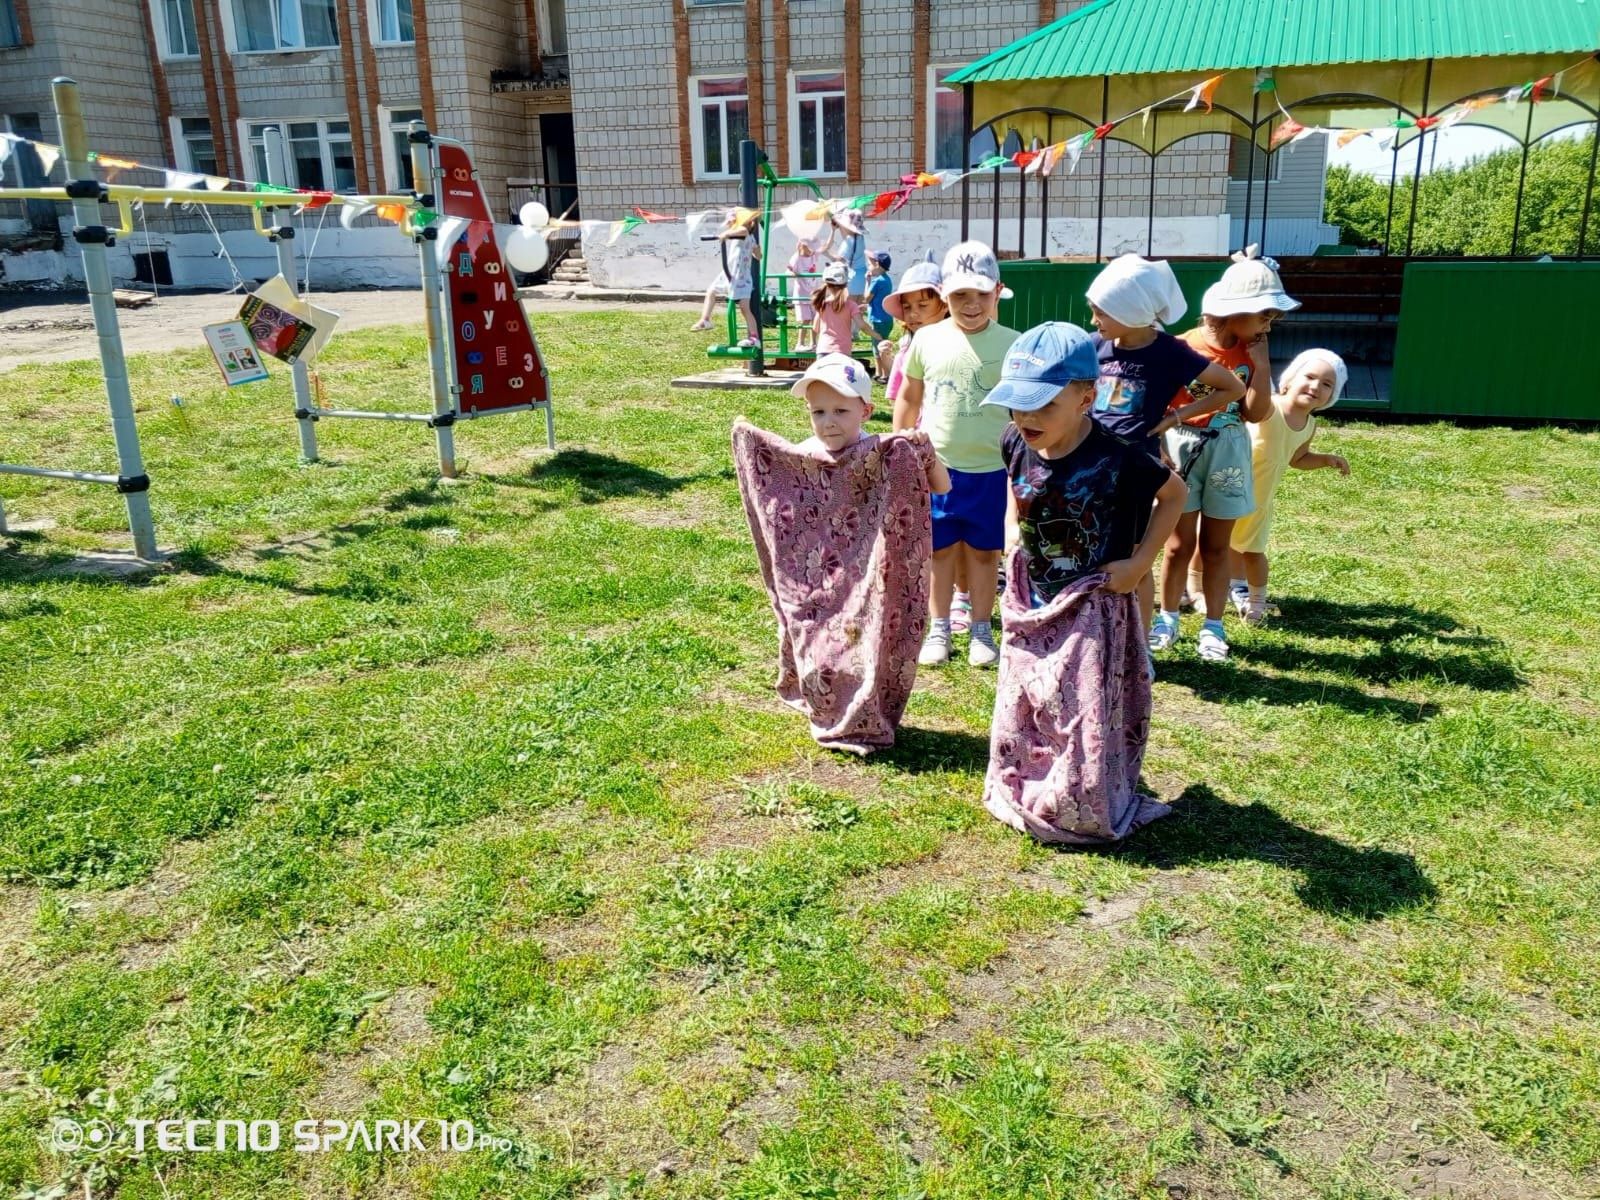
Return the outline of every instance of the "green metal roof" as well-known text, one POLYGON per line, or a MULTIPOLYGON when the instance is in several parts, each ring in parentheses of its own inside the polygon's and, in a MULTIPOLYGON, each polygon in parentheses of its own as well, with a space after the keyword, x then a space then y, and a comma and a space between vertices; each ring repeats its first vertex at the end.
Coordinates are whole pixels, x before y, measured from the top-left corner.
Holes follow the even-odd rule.
POLYGON ((1098 0, 969 65, 949 78, 952 83, 973 83, 1090 76, 1202 72, 1261 67, 1283 67, 1571 53, 1577 55, 1600 48, 1600 2, 1593 0, 1166 0, 1098 0))

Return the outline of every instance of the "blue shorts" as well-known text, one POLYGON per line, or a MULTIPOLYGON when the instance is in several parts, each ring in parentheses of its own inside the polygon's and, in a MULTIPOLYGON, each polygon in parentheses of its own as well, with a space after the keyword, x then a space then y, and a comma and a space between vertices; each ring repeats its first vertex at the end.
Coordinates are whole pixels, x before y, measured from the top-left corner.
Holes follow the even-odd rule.
POLYGON ((949 469, 951 488, 948 493, 931 495, 933 550, 939 551, 957 543, 964 543, 980 551, 998 551, 1003 549, 1007 506, 1008 473, 1004 468, 991 472, 971 473, 949 469))

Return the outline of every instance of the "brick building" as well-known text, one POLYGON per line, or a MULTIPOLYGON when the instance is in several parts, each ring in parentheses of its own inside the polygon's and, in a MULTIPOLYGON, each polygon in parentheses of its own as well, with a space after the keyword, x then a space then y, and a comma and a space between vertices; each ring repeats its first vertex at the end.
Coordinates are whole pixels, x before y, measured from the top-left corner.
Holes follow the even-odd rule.
MULTIPOLYGON (((506 207, 508 181, 531 181, 554 209, 608 221, 638 205, 669 213, 730 204, 736 196, 737 144, 746 135, 763 145, 780 173, 812 175, 829 195, 888 188, 906 171, 962 165, 960 96, 939 84, 947 72, 1079 6, 1084 0, 649 0, 622 7, 597 0, 0 0, 0 129, 55 141, 48 80, 65 73, 80 81, 92 146, 118 157, 251 181, 264 178, 263 131, 281 129, 297 186, 377 193, 410 185, 402 129, 415 117, 471 146, 491 202, 506 207)), ((1116 248, 1142 248, 1153 187, 1159 253, 1220 251, 1230 239, 1224 214, 1242 209, 1243 183, 1232 183, 1227 140, 1214 138, 1182 144, 1156 160, 1112 143, 1106 157, 1105 210, 1116 248)), ((210 229, 180 215, 146 214, 147 229, 113 269, 132 274, 138 249, 161 254, 177 282, 207 286, 225 278, 210 229)), ((706 274, 679 235, 663 228, 591 252, 599 273, 621 284, 706 274)), ((1051 252, 1081 251, 1099 204, 1099 165, 1086 158, 1083 169, 1051 183, 1051 252)), ((949 238, 958 194, 929 191, 874 229, 879 241, 905 253, 949 238)), ((1324 153, 1320 142, 1278 158, 1274 213, 1289 220, 1319 216, 1324 153)), ((359 280, 364 259, 383 259, 374 281, 409 279, 410 247, 359 229, 329 231, 323 252, 359 280)), ((218 212, 224 243, 248 275, 268 257, 236 215, 218 212)), ((0 206, 0 237, 50 222, 13 204, 0 206)), ((985 178, 974 187, 980 232, 995 209, 993 184, 985 178)), ((37 166, 24 151, 6 165, 6 182, 35 181, 37 166)), ((1016 216, 1016 184, 1000 183, 1000 213, 1016 216)), ((981 131, 972 153, 990 154, 1006 130, 981 131)), ((14 257, 0 260, 12 282, 27 276, 14 257)), ((1000 245, 1016 250, 1019 233, 1001 230, 1000 245)))

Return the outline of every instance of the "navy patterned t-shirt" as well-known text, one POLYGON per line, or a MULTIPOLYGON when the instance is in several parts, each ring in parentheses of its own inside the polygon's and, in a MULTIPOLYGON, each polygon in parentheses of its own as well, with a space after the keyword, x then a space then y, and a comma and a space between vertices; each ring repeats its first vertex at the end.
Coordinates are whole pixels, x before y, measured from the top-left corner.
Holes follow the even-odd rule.
POLYGON ((1141 447, 1118 437, 1091 420, 1087 436, 1068 456, 1046 459, 1031 449, 1013 424, 1008 426, 1002 440, 1002 452, 1018 510, 1020 539, 1032 584, 1039 595, 1047 600, 1078 579, 1111 562, 1130 557, 1147 523, 1155 497, 1171 471, 1141 447))

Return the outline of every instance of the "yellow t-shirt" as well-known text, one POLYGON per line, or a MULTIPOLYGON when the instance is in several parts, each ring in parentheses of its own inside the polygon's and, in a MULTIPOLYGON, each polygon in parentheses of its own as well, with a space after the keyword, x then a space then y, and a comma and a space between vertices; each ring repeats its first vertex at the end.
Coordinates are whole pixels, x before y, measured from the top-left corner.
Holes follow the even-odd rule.
POLYGON ((999 444, 1011 417, 1006 409, 981 404, 998 382, 1005 356, 1019 333, 994 321, 976 333, 965 333, 949 318, 916 331, 905 365, 905 376, 924 381, 921 423, 941 461, 950 469, 971 473, 1000 471, 1005 467, 999 444))

